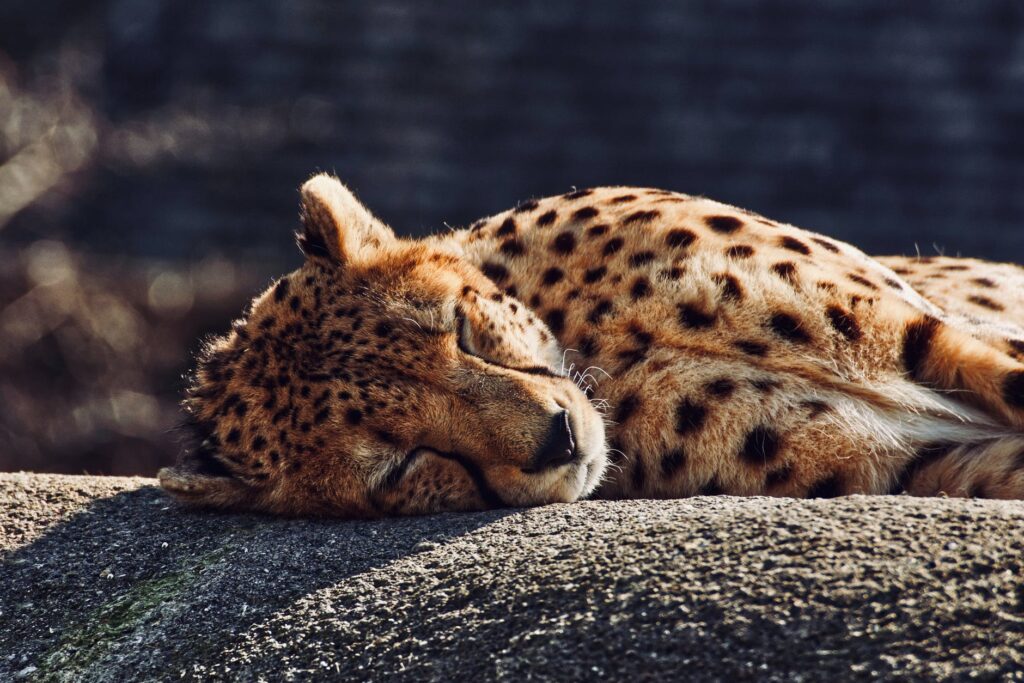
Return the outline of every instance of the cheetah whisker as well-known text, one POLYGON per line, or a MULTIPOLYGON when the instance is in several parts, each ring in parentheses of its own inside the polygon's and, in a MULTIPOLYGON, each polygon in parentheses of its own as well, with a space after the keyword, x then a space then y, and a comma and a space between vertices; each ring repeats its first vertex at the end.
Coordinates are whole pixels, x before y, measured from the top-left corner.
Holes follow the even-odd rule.
POLYGON ((419 322, 414 319, 410 317, 403 317, 400 319, 408 321, 414 324, 418 329, 423 330, 422 326, 419 322))

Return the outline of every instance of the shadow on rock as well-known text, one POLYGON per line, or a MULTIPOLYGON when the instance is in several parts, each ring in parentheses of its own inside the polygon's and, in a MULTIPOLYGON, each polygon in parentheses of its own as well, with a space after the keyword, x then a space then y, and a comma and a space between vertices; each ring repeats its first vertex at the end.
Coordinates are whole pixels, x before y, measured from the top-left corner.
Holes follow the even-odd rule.
POLYGON ((23 676, 121 680, 143 672, 146 662, 160 665, 153 675, 187 675, 191 663, 214 655, 253 625, 307 595, 478 529, 514 511, 368 522, 325 520, 285 520, 253 515, 229 515, 187 510, 172 503, 155 487, 146 487, 95 500, 64 522, 57 523, 32 542, 1 557, 0 572, 0 680, 23 676))

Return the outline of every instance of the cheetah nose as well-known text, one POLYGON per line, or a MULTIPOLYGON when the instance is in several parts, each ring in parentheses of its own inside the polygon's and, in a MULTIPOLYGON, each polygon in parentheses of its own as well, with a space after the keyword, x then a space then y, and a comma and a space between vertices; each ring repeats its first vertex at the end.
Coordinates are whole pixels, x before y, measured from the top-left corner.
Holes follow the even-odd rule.
POLYGON ((577 457, 576 443, 573 438, 570 416, 568 412, 564 410, 553 416, 550 428, 545 440, 534 456, 530 468, 523 468, 530 472, 540 472, 558 467, 573 462, 577 457))

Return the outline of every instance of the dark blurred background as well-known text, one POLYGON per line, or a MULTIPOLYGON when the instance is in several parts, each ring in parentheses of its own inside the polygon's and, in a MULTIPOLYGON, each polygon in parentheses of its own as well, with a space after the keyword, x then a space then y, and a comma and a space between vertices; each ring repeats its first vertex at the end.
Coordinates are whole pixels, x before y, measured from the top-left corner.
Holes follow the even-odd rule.
POLYGON ((234 0, 194 4, 164 0, 5 0, 0 6, 0 470, 151 474, 175 455, 176 400, 199 336, 220 330, 270 278, 299 264, 293 243, 298 185, 315 170, 334 171, 401 234, 422 234, 507 208, 520 199, 598 184, 643 184, 703 194, 851 241, 871 252, 960 254, 1024 262, 1024 6, 1019 0, 894 3, 888 0, 529 1, 369 0, 365 2, 234 0))

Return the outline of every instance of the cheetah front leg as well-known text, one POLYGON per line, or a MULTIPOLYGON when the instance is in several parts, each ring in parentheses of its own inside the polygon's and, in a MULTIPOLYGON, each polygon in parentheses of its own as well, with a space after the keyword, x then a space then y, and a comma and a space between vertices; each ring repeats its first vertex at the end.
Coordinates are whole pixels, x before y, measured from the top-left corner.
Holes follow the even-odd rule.
POLYGON ((1008 436, 964 444, 948 443, 931 443, 919 449, 916 459, 907 470, 895 490, 917 496, 945 495, 952 497, 967 497, 1013 499, 1024 499, 1024 436, 1008 436))

